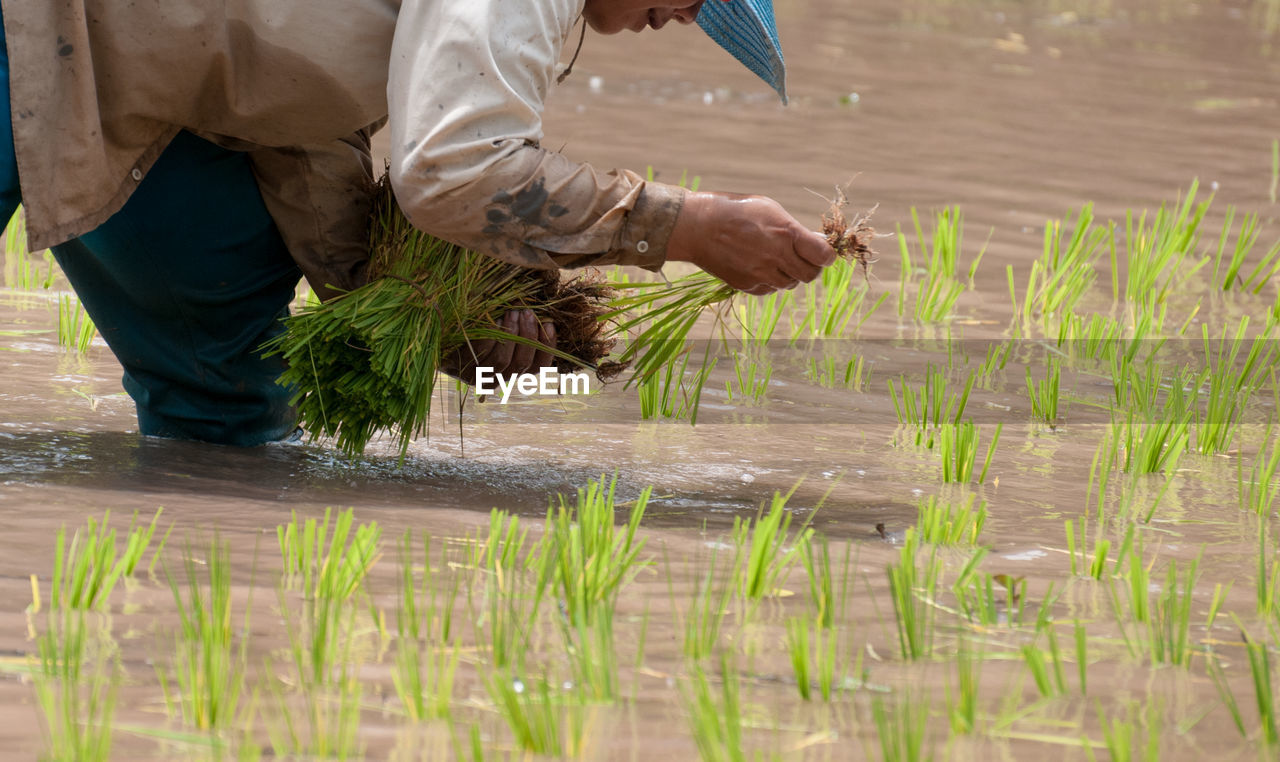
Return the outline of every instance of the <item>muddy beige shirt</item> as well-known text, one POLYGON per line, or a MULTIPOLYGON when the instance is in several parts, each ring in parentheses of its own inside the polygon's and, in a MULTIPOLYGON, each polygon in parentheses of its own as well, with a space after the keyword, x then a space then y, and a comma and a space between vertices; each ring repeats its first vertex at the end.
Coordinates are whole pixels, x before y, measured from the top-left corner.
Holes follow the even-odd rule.
POLYGON ((121 207, 175 134, 183 128, 248 154, 267 205, 295 259, 314 286, 354 287, 364 275, 370 133, 389 120, 392 149, 391 176, 402 208, 416 225, 433 234, 518 264, 544 268, 616 263, 660 266, 684 192, 625 171, 601 172, 540 148, 542 105, 554 78, 555 62, 581 10, 580 0, 1 0, 11 68, 11 111, 22 194, 32 247, 43 248, 89 232, 121 207))

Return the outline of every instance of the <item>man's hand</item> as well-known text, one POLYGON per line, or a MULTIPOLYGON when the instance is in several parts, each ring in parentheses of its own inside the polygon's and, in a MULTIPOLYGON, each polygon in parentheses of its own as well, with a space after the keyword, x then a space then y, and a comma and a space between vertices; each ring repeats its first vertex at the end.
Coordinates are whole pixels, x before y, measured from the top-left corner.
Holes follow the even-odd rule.
POLYGON ((822 268, 834 262, 835 254, 822 235, 804 227, 773 200, 763 196, 743 196, 715 193, 692 193, 687 196, 668 243, 668 260, 690 262, 739 290, 758 295, 789 288, 816 279, 822 268))
MULTIPOLYGON (((462 347, 442 364, 441 371, 474 386, 476 367, 492 367, 497 375, 537 372, 539 368, 553 365, 553 357, 549 351, 514 341, 481 340, 462 347)), ((506 333, 538 342, 548 349, 556 348, 556 337, 554 325, 548 321, 540 323, 533 312, 527 309, 507 311, 500 325, 506 333)))

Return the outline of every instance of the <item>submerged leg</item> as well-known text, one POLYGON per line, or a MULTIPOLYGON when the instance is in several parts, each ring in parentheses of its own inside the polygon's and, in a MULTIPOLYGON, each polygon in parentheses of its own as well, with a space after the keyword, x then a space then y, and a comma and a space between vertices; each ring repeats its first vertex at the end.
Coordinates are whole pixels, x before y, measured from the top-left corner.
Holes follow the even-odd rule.
POLYGON ((257 349, 278 332, 300 275, 264 205, 247 158, 183 131, 175 138, 122 209, 98 229, 54 249, 54 254, 108 345, 124 367, 124 387, 136 402, 140 429, 144 434, 249 446, 279 439, 294 431, 297 416, 288 402, 291 392, 274 382, 284 368, 280 358, 263 358, 257 349))

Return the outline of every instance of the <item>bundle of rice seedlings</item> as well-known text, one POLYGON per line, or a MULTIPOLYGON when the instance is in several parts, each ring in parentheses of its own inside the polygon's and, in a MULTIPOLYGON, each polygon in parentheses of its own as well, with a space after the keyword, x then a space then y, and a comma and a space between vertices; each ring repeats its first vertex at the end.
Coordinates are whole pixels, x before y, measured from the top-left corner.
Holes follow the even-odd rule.
POLYGON ((397 206, 387 177, 376 186, 370 236, 370 283, 325 303, 305 308, 285 321, 286 331, 267 345, 267 354, 282 355, 289 366, 278 382, 292 387, 301 425, 311 437, 330 436, 349 457, 361 454, 372 438, 384 430, 394 434, 403 458, 410 441, 427 433, 437 372, 470 355, 475 341, 512 339, 499 325, 509 310, 529 309, 556 327, 555 365, 560 372, 590 368, 604 381, 622 369, 618 363, 600 362, 614 346, 601 319, 615 291, 597 275, 561 282, 558 273, 520 268, 432 237, 414 228, 397 206))

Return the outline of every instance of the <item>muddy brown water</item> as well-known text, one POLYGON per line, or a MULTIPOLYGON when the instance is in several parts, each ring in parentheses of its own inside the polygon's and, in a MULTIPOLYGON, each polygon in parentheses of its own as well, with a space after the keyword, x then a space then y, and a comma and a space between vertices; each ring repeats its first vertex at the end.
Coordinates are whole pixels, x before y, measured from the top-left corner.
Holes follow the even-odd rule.
MULTIPOLYGON (((727 400, 720 372, 707 397, 708 423, 638 423, 633 395, 616 388, 584 400, 473 406, 464 415, 464 436, 449 416, 399 464, 389 444, 352 463, 321 443, 245 451, 140 438, 113 359, 102 345, 81 359, 58 349, 48 303, 8 293, 0 306, 0 357, 5 363, 0 440, 0 759, 35 759, 43 743, 33 689, 21 672, 33 645, 29 637, 30 574, 49 584, 56 529, 111 510, 115 521, 162 507, 176 538, 207 539, 215 532, 232 543, 237 595, 243 597, 274 552, 275 527, 296 513, 316 517, 328 506, 354 506, 358 520, 380 522, 388 542, 406 529, 454 539, 482 530, 494 506, 536 519, 553 496, 615 471, 625 497, 656 487, 644 528, 652 556, 669 558, 668 571, 643 576, 623 594, 622 662, 630 664, 638 618, 652 611, 644 669, 622 671, 635 700, 598 718, 588 757, 693 759, 697 753, 673 686, 683 671, 671 608, 685 610, 711 545, 722 541, 735 516, 750 517, 771 494, 800 484, 790 505, 817 528, 857 555, 849 635, 878 685, 933 695, 931 734, 941 758, 1085 758, 1066 736, 1101 738, 1093 697, 1106 697, 1108 713, 1156 699, 1171 718, 1162 732, 1161 759, 1252 758, 1257 744, 1240 738, 1197 656, 1191 670, 1151 669, 1104 637, 1088 700, 1048 702, 1010 732, 948 742, 945 711, 946 657, 921 667, 897 663, 885 572, 922 496, 962 494, 940 483, 936 457, 896 444, 885 371, 872 370, 873 394, 820 390, 791 365, 776 371, 768 405, 759 410, 727 400)), ((1043 224, 1091 200, 1104 220, 1173 200, 1195 178, 1218 194, 1206 228, 1215 232, 1228 204, 1263 214, 1266 245, 1280 237, 1271 197, 1270 141, 1280 137, 1280 33, 1275 2, 928 2, 776 0, 778 26, 788 57, 791 104, 788 108, 692 28, 588 40, 572 76, 549 98, 545 143, 600 166, 653 167, 662 180, 696 173, 703 188, 769 194, 815 226, 834 185, 848 181, 854 208, 877 207, 873 222, 884 232, 909 222, 909 208, 963 207, 970 253, 991 233, 989 251, 950 323, 952 335, 979 342, 1004 336, 1010 315, 1005 268, 1013 265, 1020 290, 1040 247, 1043 224)), ((1056 432, 1028 425, 1021 377, 978 395, 979 409, 1005 425, 987 485, 972 488, 989 505, 984 570, 1027 578, 1031 598, 1067 585, 1058 616, 1100 622, 1109 610, 1102 588, 1068 579, 1062 521, 1081 515, 1099 426, 1067 420, 1056 432)), ((1257 425, 1240 433, 1237 452, 1221 458, 1185 455, 1152 525, 1143 531, 1150 557, 1187 560, 1205 550, 1193 619, 1202 622, 1216 583, 1234 582, 1225 607, 1252 621, 1258 522, 1236 506, 1236 461, 1259 446, 1264 433, 1257 425)), ((879 758, 865 691, 823 710, 796 701, 779 627, 784 612, 799 612, 798 595, 770 609, 744 681, 752 740, 789 758, 879 758)), ((146 580, 121 593, 115 629, 129 678, 122 690, 118 721, 125 727, 169 728, 152 665, 175 624, 162 584, 146 580)), ((884 366, 919 372, 939 357, 910 343, 941 331, 895 315, 893 297, 861 328, 862 350, 884 366)), ((399 720, 378 707, 395 701, 385 663, 370 666, 361 738, 369 758, 428 758, 440 748, 403 739, 399 720)), ((995 660, 985 667, 982 692, 992 710, 1012 694, 1031 707, 1036 695, 1018 660, 995 660)), ((1263 315, 1277 292, 1270 283, 1260 296, 1205 300, 1194 321, 1217 329, 1244 314, 1263 315)), ((201 758, 198 751, 125 729, 117 733, 114 758, 201 758)), ((1235 629, 1220 623, 1197 638, 1221 641, 1250 727, 1257 727, 1235 629)), ((897 244, 889 237, 872 272, 872 294, 897 290, 897 244)), ((378 602, 394 607, 395 565, 389 553, 370 580, 378 602)), ((255 655, 268 652, 284 637, 268 612, 255 619, 255 655)), ((456 693, 478 703, 484 692, 466 666, 456 693)), ((1085 308, 1110 310, 1106 268, 1085 308)), ((1180 323, 1205 287, 1197 278, 1194 296, 1174 299, 1180 323)), ((491 714, 481 713, 497 748, 507 744, 491 714)), ((1259 402, 1250 422, 1264 423, 1273 408, 1259 402)))

